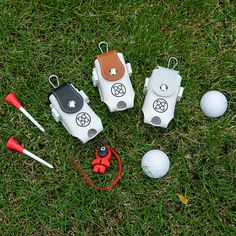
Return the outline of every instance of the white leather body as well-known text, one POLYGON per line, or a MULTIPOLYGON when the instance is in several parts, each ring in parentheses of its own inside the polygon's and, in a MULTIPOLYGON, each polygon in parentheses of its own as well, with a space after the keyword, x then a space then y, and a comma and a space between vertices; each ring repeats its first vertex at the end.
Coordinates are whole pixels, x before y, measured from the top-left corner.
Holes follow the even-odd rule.
POLYGON ((151 124, 151 125, 166 128, 171 120, 173 119, 174 115, 175 108, 176 102, 180 100, 182 96, 183 91, 183 87, 181 87, 181 81, 182 79, 178 71, 158 66, 156 69, 154 69, 150 78, 146 78, 144 89, 145 98, 144 103, 142 109, 144 116, 144 123, 151 124))
POLYGON ((92 110, 88 104, 89 100, 85 93, 82 90, 80 91, 77 89, 71 84, 75 89, 82 97, 84 101, 83 104, 82 108, 77 112, 70 114, 64 112, 61 108, 55 96, 52 93, 49 97, 49 99, 51 103, 50 105, 53 117, 57 122, 61 122, 68 132, 73 136, 78 138, 81 142, 85 143, 93 138, 103 130, 103 128, 101 120, 96 113, 92 110))

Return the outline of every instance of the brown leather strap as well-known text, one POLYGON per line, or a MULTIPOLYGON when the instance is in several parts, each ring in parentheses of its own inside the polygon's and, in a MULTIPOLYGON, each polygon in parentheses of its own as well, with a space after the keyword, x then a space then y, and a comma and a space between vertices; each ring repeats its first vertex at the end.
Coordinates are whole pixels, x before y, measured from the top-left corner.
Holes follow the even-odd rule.
POLYGON ((109 52, 102 54, 96 56, 99 62, 101 70, 102 75, 106 80, 113 81, 121 79, 125 72, 125 70, 124 66, 120 60, 118 56, 116 51, 109 51, 109 52))

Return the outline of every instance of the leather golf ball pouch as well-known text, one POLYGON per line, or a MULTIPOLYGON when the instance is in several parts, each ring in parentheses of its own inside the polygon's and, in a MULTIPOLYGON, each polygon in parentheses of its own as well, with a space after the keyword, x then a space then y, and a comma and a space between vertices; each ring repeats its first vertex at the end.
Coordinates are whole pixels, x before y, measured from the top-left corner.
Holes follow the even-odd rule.
POLYGON ((144 91, 145 98, 144 103, 142 109, 144 116, 144 123, 151 124, 151 125, 166 128, 171 120, 173 120, 176 101, 180 101, 184 89, 181 85, 181 81, 182 79, 178 71, 174 70, 174 68, 178 62, 175 65, 171 70, 169 67, 170 61, 173 59, 178 60, 175 58, 170 58, 168 65, 168 68, 161 67, 159 66, 154 69, 150 78, 146 78, 145 82, 144 91))
POLYGON ((116 51, 108 51, 108 46, 106 42, 102 42, 98 45, 106 43, 107 47, 107 50, 104 54, 100 47, 102 54, 96 56, 96 61, 95 59, 94 66, 92 76, 93 84, 96 88, 97 85, 99 90, 101 100, 107 105, 110 112, 121 111, 130 108, 134 107, 134 99, 135 95, 134 90, 131 83, 130 78, 132 71, 130 63, 125 62, 123 54, 116 51))
POLYGON ((73 136, 78 138, 81 142, 85 143, 93 138, 103 130, 101 119, 97 115, 90 107, 88 104, 89 100, 85 93, 81 90, 76 89, 72 84, 66 83, 54 88, 49 95, 50 106, 52 114, 56 122, 61 122, 69 133, 73 136))

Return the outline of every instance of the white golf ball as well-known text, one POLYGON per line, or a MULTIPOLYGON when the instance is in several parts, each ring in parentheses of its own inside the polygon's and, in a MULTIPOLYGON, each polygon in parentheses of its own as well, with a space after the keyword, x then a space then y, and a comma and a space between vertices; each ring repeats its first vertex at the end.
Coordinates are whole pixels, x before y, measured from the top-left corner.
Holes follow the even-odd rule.
POLYGON ((219 117, 223 115, 227 109, 228 103, 227 105, 227 100, 225 96, 225 95, 220 92, 216 91, 212 90, 214 91, 209 91, 203 95, 200 101, 200 106, 202 111, 207 117, 214 118, 219 117))
POLYGON ((141 163, 142 169, 147 176, 151 178, 160 178, 165 175, 168 171, 170 166, 170 162, 168 156, 163 152, 159 150, 150 150, 152 151, 148 151, 143 157, 141 163))

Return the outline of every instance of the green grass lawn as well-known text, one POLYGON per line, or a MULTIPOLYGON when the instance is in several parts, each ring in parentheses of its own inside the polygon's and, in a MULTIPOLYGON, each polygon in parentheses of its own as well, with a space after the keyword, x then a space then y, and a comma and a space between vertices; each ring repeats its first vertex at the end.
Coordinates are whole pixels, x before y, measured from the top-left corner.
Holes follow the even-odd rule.
POLYGON ((50 1, 0 0, 0 141, 1 145, 0 172, 0 235, 206 235, 236 235, 235 155, 236 140, 235 117, 235 100, 236 90, 235 67, 235 5, 233 1, 215 0, 162 1, 152 0, 98 0, 50 1), (102 119, 104 131, 90 142, 83 144, 68 134, 61 124, 56 123, 53 118, 47 100, 48 94, 52 88, 46 79, 52 74, 58 74, 61 83, 68 81, 86 92, 91 101, 90 105, 102 119), (115 49, 123 53, 127 62, 132 63, 133 73, 131 79, 136 93, 135 108, 122 112, 110 113, 105 105, 100 100, 98 89, 93 87, 91 77, 94 57, 100 53, 97 46, 99 41, 108 41, 110 50, 115 49), (169 56, 176 56, 180 62, 177 68, 182 76, 182 84, 185 88, 183 99, 177 104, 174 118, 166 130, 144 124, 141 109, 144 98, 142 94, 145 78, 149 76, 156 65, 166 66, 169 56), (94 157, 95 149, 108 142, 122 156, 123 172, 121 179, 111 191, 97 191, 84 182, 80 173, 70 164, 69 157, 73 156, 78 160, 92 181, 102 186, 108 185, 116 175, 117 167, 115 159, 111 161, 112 168, 105 176, 93 175, 90 164, 94 157), (143 154, 152 149, 160 149, 168 154, 171 164, 170 170, 166 176, 158 180, 152 180, 145 176, 141 169, 140 162, 143 154), (227 96, 229 103, 228 111, 219 119, 207 119, 199 109, 199 100, 204 93, 212 89, 219 90, 227 96), (56 166, 54 171, 24 156, 5 149, 5 143, 11 135, 24 144, 26 148, 56 166), (4 97, 11 91, 15 92, 25 107, 39 122, 46 130, 45 134, 41 132, 19 112, 4 101, 4 97), (186 206, 177 198, 177 192, 189 198, 190 204, 186 206))

